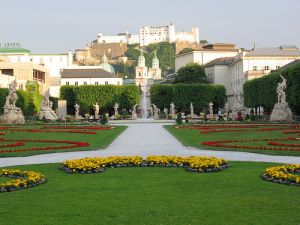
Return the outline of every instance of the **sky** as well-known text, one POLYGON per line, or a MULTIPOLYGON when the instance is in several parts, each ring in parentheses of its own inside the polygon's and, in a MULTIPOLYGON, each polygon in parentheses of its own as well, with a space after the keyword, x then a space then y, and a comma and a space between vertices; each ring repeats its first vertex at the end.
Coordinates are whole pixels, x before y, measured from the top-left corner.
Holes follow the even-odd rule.
POLYGON ((114 35, 118 33, 127 31, 133 34, 138 34, 139 28, 148 25, 157 26, 168 25, 171 21, 175 26, 177 31, 190 31, 192 27, 198 27, 200 31, 200 40, 207 40, 212 43, 216 42, 233 43, 240 48, 252 49, 255 41, 256 47, 274 47, 282 45, 297 45, 300 49, 300 0, 294 0, 188 0, 129 0, 125 1, 117 0, 47 0, 0 0, 0 43, 15 42, 20 43, 22 47, 30 50, 34 53, 63 53, 80 48, 84 48, 87 44, 96 39, 98 32, 107 35, 114 35))

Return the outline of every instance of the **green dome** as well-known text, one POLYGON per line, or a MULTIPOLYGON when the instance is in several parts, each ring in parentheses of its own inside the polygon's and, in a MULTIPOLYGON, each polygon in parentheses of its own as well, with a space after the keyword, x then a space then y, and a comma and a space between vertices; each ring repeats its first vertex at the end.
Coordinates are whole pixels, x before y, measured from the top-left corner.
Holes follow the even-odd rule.
POLYGON ((106 71, 111 73, 115 73, 114 67, 110 64, 106 63, 101 64, 99 65, 103 67, 102 68, 106 71))

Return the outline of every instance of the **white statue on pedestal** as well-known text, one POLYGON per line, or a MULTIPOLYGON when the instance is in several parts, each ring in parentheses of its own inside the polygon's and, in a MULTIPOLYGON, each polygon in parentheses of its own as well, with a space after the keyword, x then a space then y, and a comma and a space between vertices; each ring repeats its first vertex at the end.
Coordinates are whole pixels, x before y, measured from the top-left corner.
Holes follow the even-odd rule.
POLYGON ((286 95, 285 90, 287 86, 287 80, 281 75, 279 76, 282 78, 282 82, 280 83, 278 83, 276 91, 278 100, 276 104, 275 105, 270 118, 270 121, 292 121, 292 113, 286 101, 286 95))
POLYGON ((190 107, 191 114, 191 118, 194 118, 194 111, 193 102, 191 102, 190 107))
POLYGON ((4 107, 4 113, 0 118, 0 123, 11 124, 23 124, 26 122, 25 121, 24 117, 20 108, 16 107, 17 93, 16 95, 17 87, 17 83, 14 79, 9 85, 9 93, 7 97, 6 96, 6 101, 4 107))
POLYGON ((172 119, 176 119, 176 115, 175 104, 172 102, 170 105, 170 111, 172 119))
POLYGON ((95 119, 98 119, 99 118, 99 114, 100 108, 98 102, 96 102, 95 106, 94 104, 95 114, 95 119))
POLYGON ((39 119, 43 119, 44 118, 48 120, 57 120, 58 118, 58 117, 55 113, 51 107, 54 104, 49 100, 50 94, 49 88, 45 93, 44 93, 39 116, 39 119))

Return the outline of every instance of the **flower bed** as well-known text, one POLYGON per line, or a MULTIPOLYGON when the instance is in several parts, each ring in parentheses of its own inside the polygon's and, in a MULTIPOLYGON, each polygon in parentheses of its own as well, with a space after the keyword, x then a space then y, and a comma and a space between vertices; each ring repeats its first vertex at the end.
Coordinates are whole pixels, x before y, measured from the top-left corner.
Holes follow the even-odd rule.
POLYGON ((51 146, 35 147, 27 148, 9 149, 4 149, 0 150, 0 155, 1 153, 18 152, 29 151, 46 150, 50 150, 67 149, 80 147, 84 147, 89 146, 89 143, 85 142, 66 141, 62 140, 12 140, 0 139, 0 142, 16 142, 15 144, 3 145, 1 146, 6 147, 15 147, 24 145, 24 143, 29 142, 48 143, 58 143, 67 144, 69 145, 57 146, 51 146))
POLYGON ((286 165, 267 168, 264 173, 261 177, 262 179, 273 182, 278 183, 291 185, 300 186, 300 175, 298 175, 296 174, 300 174, 300 164, 290 164, 286 165))
POLYGON ((220 140, 214 141, 202 142, 202 145, 204 145, 212 147, 233 148, 246 149, 269 150, 282 151, 300 151, 299 145, 295 144, 285 144, 277 141, 286 141, 295 140, 297 139, 289 138, 276 138, 274 139, 256 139, 236 140, 220 140), (248 142, 246 143, 253 142, 268 142, 266 143, 270 146, 252 146, 237 144, 229 144, 232 143, 240 143, 243 142, 248 142), (276 146, 277 147, 272 147, 272 146, 276 146))
POLYGON ((48 125, 50 126, 44 126, 39 128, 33 129, 25 129, 18 127, 14 127, 4 126, 0 127, 1 133, 0 131, 0 135, 5 135, 5 133, 28 133, 26 132, 33 133, 62 133, 91 134, 97 134, 96 130, 97 131, 106 130, 111 130, 115 128, 116 127, 108 126, 52 126, 48 125))
POLYGON ((73 160, 68 160, 63 162, 63 169, 68 173, 95 173, 104 172, 106 167, 181 167, 186 169, 191 172, 215 172, 223 170, 229 166, 228 161, 212 157, 193 156, 189 157, 167 156, 149 156, 145 159, 139 156, 113 156, 111 157, 105 157, 85 158, 73 160))
POLYGON ((179 126, 175 126, 175 128, 184 129, 199 130, 201 135, 202 134, 218 133, 237 132, 265 132, 272 131, 283 130, 283 134, 295 133, 299 133, 299 129, 299 125, 283 124, 202 124, 200 125, 195 125, 179 126))
POLYGON ((36 186, 46 182, 44 181, 46 181, 43 174, 37 172, 31 171, 25 171, 10 169, 1 169, 0 172, 0 177, 4 177, 13 178, 13 180, 10 180, 4 183, 0 183, 0 192, 9 192, 28 188, 36 186))

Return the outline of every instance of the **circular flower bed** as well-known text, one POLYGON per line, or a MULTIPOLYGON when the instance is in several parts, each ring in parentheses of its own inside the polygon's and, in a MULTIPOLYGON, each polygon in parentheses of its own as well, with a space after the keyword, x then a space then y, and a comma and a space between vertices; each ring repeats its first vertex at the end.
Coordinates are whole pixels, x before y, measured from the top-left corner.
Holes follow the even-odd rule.
POLYGON ((262 179, 273 182, 278 183, 291 185, 300 186, 300 175, 296 175, 299 174, 300 174, 300 164, 289 164, 287 165, 279 166, 267 168, 262 176, 261 175, 262 179))
POLYGON ((221 159, 213 157, 192 156, 188 157, 172 156, 149 156, 145 159, 139 156, 113 156, 111 157, 103 157, 85 158, 73 160, 68 160, 63 162, 63 169, 68 173, 95 173, 104 172, 106 167, 181 167, 186 169, 191 172, 217 172, 229 167, 228 161, 221 159))
POLYGON ((15 178, 12 180, 10 180, 4 183, 0 183, 0 192, 9 192, 32 187, 36 186, 45 182, 46 181, 43 174, 37 172, 31 171, 25 171, 10 169, 1 169, 0 172, 0 177, 2 177, 15 178))

